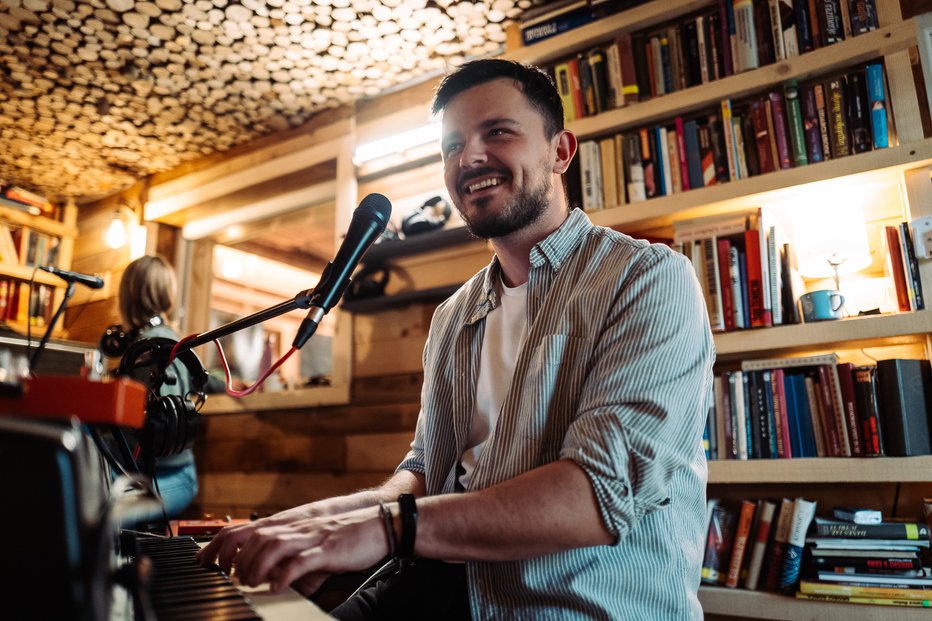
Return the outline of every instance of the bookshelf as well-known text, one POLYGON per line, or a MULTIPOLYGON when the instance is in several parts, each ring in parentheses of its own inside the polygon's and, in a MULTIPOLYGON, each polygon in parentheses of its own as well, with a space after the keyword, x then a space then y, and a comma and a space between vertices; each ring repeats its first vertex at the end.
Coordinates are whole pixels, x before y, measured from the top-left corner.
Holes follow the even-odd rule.
MULTIPOLYGON (((888 111, 895 123, 896 141, 883 148, 657 197, 631 204, 609 204, 588 213, 593 222, 636 236, 669 237, 674 223, 682 220, 719 215, 767 205, 795 192, 799 195, 823 184, 885 186, 888 193, 904 196, 895 208, 872 210, 864 214, 865 224, 932 216, 932 188, 929 183, 929 168, 932 163, 932 138, 923 135, 920 106, 926 105, 914 84, 910 55, 917 42, 916 19, 903 17, 899 1, 876 0, 880 28, 785 60, 575 120, 567 125, 581 141, 599 139, 702 112, 727 99, 738 100, 780 88, 787 80, 816 80, 880 59, 887 75, 888 111)), ((881 503, 889 515, 912 515, 915 503, 932 477, 932 456, 914 457, 773 459, 709 462, 709 496, 733 502, 741 499, 801 495, 819 500, 822 511, 839 500, 881 503)), ((932 352, 932 311, 927 310, 857 317, 813 324, 795 324, 714 334, 718 361, 726 366, 747 359, 876 347, 886 350, 918 352, 928 358, 932 352)), ((898 607, 812 602, 767 592, 701 586, 700 596, 707 619, 915 619, 928 617, 928 610, 898 607)), ((715 1, 683 2, 656 0, 505 54, 510 59, 547 67, 613 39, 617 34, 641 32, 716 5, 715 1)), ((924 291, 932 291, 932 261, 920 262, 920 277, 924 291)), ((881 276, 875 269, 870 277, 881 276)))
MULTIPOLYGON (((30 231, 57 239, 59 243, 57 253, 56 266, 66 269, 70 268, 73 255, 74 241, 77 236, 77 206, 70 202, 61 208, 61 220, 41 215, 36 215, 6 206, 0 206, 0 223, 8 226, 19 227, 30 231)), ((0 262, 0 279, 7 279, 11 282, 28 285, 31 280, 36 284, 52 287, 56 291, 49 302, 52 311, 60 305, 66 283, 59 277, 20 262, 15 263, 9 262, 0 262)), ((25 334, 31 330, 34 334, 45 330, 45 325, 31 327, 24 321, 7 318, 3 321, 7 326, 20 333, 25 334)), ((55 336, 60 337, 65 333, 59 324, 54 332, 55 336)))

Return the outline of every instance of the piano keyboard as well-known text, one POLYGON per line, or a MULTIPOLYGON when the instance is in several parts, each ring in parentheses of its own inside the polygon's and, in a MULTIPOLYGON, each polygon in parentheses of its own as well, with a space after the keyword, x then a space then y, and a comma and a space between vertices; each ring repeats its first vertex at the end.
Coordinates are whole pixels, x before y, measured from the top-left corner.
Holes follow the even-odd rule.
POLYGON ((146 556, 152 562, 152 574, 147 591, 151 610, 158 621, 182 620, 189 621, 249 621, 262 619, 246 596, 216 566, 204 567, 196 563, 195 554, 200 547, 191 537, 155 538, 140 537, 136 541, 136 556, 146 556))

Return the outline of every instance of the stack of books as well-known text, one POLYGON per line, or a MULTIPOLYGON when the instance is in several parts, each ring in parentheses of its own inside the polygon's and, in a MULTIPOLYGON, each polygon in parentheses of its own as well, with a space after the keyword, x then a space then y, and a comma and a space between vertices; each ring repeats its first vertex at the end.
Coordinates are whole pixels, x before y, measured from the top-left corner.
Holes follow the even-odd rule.
POLYGON ((924 607, 932 606, 932 572, 922 561, 930 545, 928 524, 917 521, 884 520, 878 511, 864 517, 836 512, 836 519, 816 517, 810 535, 806 540, 808 561, 808 569, 796 595, 800 599, 854 603, 924 607), (838 519, 839 514, 851 520, 838 519))

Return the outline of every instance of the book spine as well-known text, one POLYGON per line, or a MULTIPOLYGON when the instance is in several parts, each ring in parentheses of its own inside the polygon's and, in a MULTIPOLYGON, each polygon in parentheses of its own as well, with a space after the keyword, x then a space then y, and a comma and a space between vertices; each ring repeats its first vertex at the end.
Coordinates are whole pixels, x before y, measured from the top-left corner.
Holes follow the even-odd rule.
POLYGON ((870 114, 864 73, 860 71, 852 71, 847 76, 847 118, 849 126, 849 133, 851 140, 851 146, 854 153, 860 153, 872 150, 872 138, 870 124, 870 114))
POLYGON ((817 83, 812 85, 812 89, 817 115, 822 154, 824 159, 830 159, 831 155, 831 144, 829 132, 828 112, 826 104, 824 85, 817 83))
POLYGON ((806 0, 778 0, 780 22, 786 58, 793 58, 800 54, 799 42, 796 23, 796 12, 794 6, 796 2, 803 2, 806 0))
POLYGON ((785 106, 789 133, 791 152, 794 166, 808 165, 808 161, 802 113, 799 99, 798 86, 796 80, 789 80, 784 85, 785 106))
POLYGON ((770 141, 770 135, 768 129, 764 102, 760 99, 756 99, 751 102, 751 113, 752 125, 754 129, 754 142, 758 157, 759 169, 761 174, 775 171, 773 160, 771 156, 770 141))
POLYGON ((574 122, 577 118, 572 87, 572 80, 568 62, 558 64, 554 67, 555 81, 557 88, 563 107, 565 124, 574 122))
POLYGON ((829 81, 827 86, 828 96, 829 122, 829 129, 832 159, 850 155, 850 150, 847 117, 847 107, 845 93, 845 83, 843 78, 837 78, 829 81))
POLYGON ((750 305, 750 321, 751 327, 766 327, 768 323, 765 313, 765 290, 764 273, 761 254, 761 243, 760 239, 761 231, 757 229, 750 229, 745 232, 745 247, 748 277, 747 282, 748 294, 750 305))
POLYGON ((719 275, 725 331, 731 331, 735 329, 734 297, 733 290, 731 286, 729 261, 730 251, 730 241, 726 238, 720 238, 716 240, 716 246, 718 253, 719 275))
POLYGON ((682 191, 688 190, 692 187, 687 153, 686 138, 684 134, 684 124, 681 116, 675 117, 675 134, 677 142, 678 163, 680 170, 680 186, 682 191))
POLYGON ((623 103, 628 104, 638 102, 641 94, 637 68, 634 55, 634 43, 630 33, 621 33, 616 38, 620 59, 623 103))
POLYGON ((877 539, 912 541, 920 541, 929 542, 929 529, 926 524, 915 522, 884 522, 877 524, 857 524, 849 522, 826 520, 818 519, 815 525, 815 536, 831 538, 877 539))
POLYGON ((780 92, 774 91, 769 94, 769 99, 771 106, 774 130, 774 135, 778 157, 779 166, 782 170, 793 167, 793 161, 788 130, 788 123, 787 116, 785 112, 783 95, 780 92))
POLYGON ((806 153, 809 162, 814 163, 823 161, 821 130, 818 111, 813 86, 810 84, 805 84, 800 89, 801 106, 803 115, 803 124, 806 147, 806 153))
POLYGON ((849 0, 850 19, 852 34, 857 35, 869 32, 878 28, 878 23, 877 10, 874 0, 849 0))
POLYGON ((800 582, 800 592, 807 594, 820 595, 841 595, 861 597, 887 598, 891 599, 896 598, 907 600, 927 600, 932 599, 932 592, 926 589, 904 589, 884 587, 861 586, 819 582, 804 580, 800 582))
POLYGON ((725 331, 725 314, 719 278, 719 270, 717 244, 713 236, 702 241, 702 247, 705 258, 705 283, 710 293, 711 304, 709 310, 711 329, 716 332, 725 331))
POLYGON ((763 500, 759 509, 760 515, 756 532, 751 547, 745 586, 749 590, 757 590, 768 542, 770 537, 776 505, 773 501, 763 500))
POLYGON ((878 63, 872 63, 867 65, 866 71, 867 91, 873 143, 874 149, 885 148, 889 147, 889 134, 887 120, 887 109, 882 65, 878 63))
POLYGON ((809 11, 809 5, 807 0, 794 0, 795 19, 799 52, 803 53, 811 51, 815 48, 813 38, 811 15, 809 11))
POLYGON ((721 101, 722 124, 725 147, 725 151, 728 165, 729 179, 734 180, 740 179, 738 172, 732 118, 731 102, 729 98, 721 101))
POLYGON ((587 212, 598 210, 602 208, 602 196, 600 179, 601 173, 601 167, 599 149, 597 143, 593 140, 587 140, 579 143, 580 169, 582 177, 583 200, 582 202, 583 210, 587 212))
POLYGON ((876 368, 872 366, 862 366, 855 369, 855 389, 858 406, 858 411, 861 428, 862 445, 866 456, 880 456, 884 453, 877 398, 876 368))
POLYGON ((815 514, 816 503, 802 498, 797 498, 794 504, 793 514, 785 548, 778 586, 779 590, 785 593, 793 591, 798 583, 803 550, 805 544, 806 532, 815 514))
POLYGON ((724 124, 718 114, 710 115, 708 124, 716 173, 716 178, 719 183, 727 182, 732 179, 729 172, 729 156, 724 134, 724 124))
POLYGON ((775 433, 777 444, 777 458, 793 458, 791 443, 784 382, 784 370, 780 368, 771 370, 771 390, 773 402, 773 413, 775 424, 775 433))
POLYGON ((926 608, 932 606, 932 600, 917 600, 875 597, 868 597, 846 596, 797 593, 796 598, 814 601, 843 603, 893 606, 926 608))
MULTIPOLYGON (((823 45, 829 45, 837 43, 844 39, 844 31, 841 21, 840 7, 839 0, 818 0, 816 4, 818 9, 818 15, 822 36, 822 41, 823 45)), ((840 0, 846 3, 847 0, 840 0)))
POLYGON ((623 141, 624 143, 625 162, 627 174, 627 185, 628 201, 632 203, 646 200, 644 172, 643 165, 641 158, 641 149, 640 138, 638 134, 626 134, 623 141))
POLYGON ((729 588, 737 588, 740 578, 741 570, 743 566, 752 524, 757 503, 747 500, 742 500, 736 528, 728 571, 724 585, 729 588))
POLYGON ((700 146, 698 131, 698 126, 696 120, 690 120, 683 123, 683 132, 684 148, 686 156, 687 168, 687 176, 689 180, 689 188, 694 189, 704 187, 702 160, 702 154, 700 146))
POLYGON ((754 6, 752 0, 733 0, 732 6, 734 15, 735 27, 735 54, 734 65, 735 73, 743 72, 758 67, 758 47, 755 29, 754 16, 754 6))
POLYGON ((780 583, 781 569, 788 539, 793 525, 794 501, 788 498, 783 498, 780 503, 775 522, 773 541, 769 551, 769 556, 765 559, 766 565, 766 570, 763 577, 765 591, 776 591, 780 583))
POLYGON ((782 26, 781 9, 781 0, 768 0, 768 6, 770 14, 771 28, 771 35, 773 42, 775 61, 785 60, 787 58, 782 26))
POLYGON ((900 230, 900 235, 904 252, 904 261, 906 265, 906 275, 910 285, 911 303, 912 310, 924 310, 924 300, 921 276, 919 270, 918 259, 916 254, 910 227, 908 222, 903 222, 899 224, 900 230))
POLYGON ((607 107, 614 108, 623 107, 625 104, 623 90, 621 59, 619 48, 616 40, 605 47, 606 68, 607 68, 606 74, 608 89, 607 107))
POLYGON ((593 11, 586 5, 554 16, 545 20, 532 23, 520 27, 522 42, 525 46, 541 41, 586 24, 594 20, 593 11))

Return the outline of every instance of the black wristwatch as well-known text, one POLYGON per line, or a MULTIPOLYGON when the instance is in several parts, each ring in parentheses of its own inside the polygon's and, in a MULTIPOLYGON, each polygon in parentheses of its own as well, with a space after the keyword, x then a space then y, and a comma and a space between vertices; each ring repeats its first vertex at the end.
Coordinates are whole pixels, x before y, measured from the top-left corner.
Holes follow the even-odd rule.
POLYGON ((417 513, 416 500, 414 494, 405 494, 399 495, 398 500, 401 522, 401 534, 396 553, 396 559, 403 561, 410 560, 414 555, 414 551, 417 527, 417 513))

